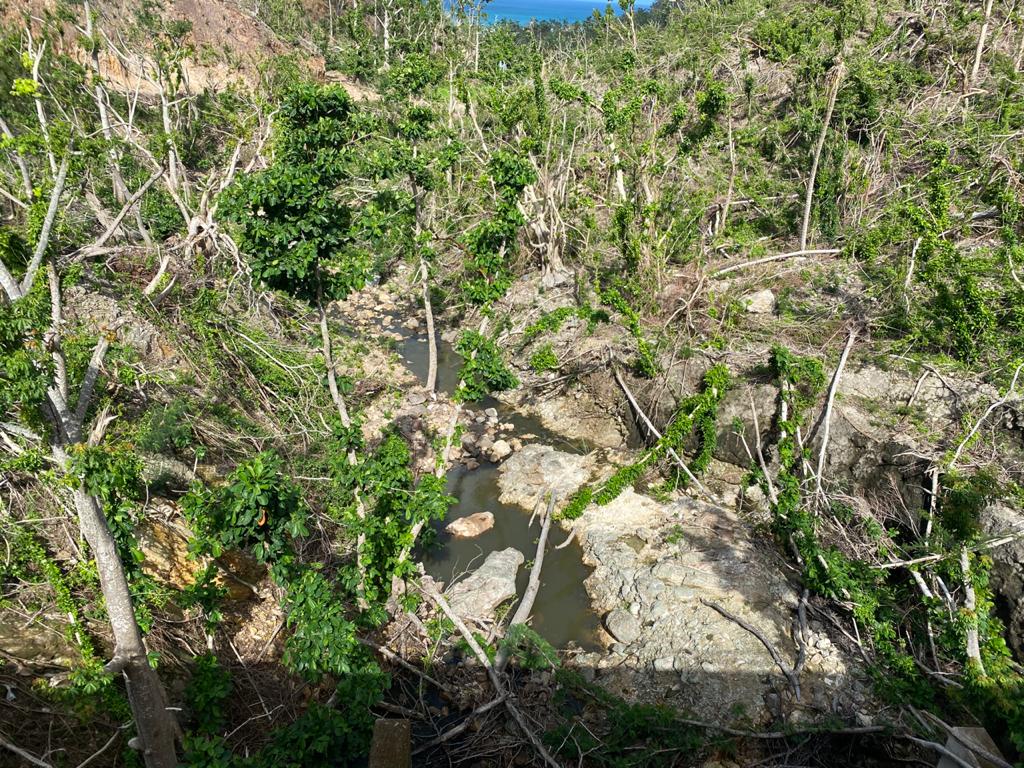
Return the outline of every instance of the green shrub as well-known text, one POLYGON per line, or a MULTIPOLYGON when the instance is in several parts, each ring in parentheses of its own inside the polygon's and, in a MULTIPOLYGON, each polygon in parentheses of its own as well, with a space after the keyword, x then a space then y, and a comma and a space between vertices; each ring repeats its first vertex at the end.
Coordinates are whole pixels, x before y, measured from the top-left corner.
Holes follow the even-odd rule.
POLYGON ((513 389, 519 385, 519 381, 505 363, 500 351, 493 341, 474 331, 464 331, 456 342, 455 351, 465 359, 459 376, 463 382, 456 394, 457 398, 463 401, 475 401, 481 399, 491 392, 513 389))
POLYGON ((545 343, 531 355, 529 362, 532 369, 538 374, 550 371, 557 370, 559 366, 559 361, 550 343, 545 343))
POLYGON ((229 476, 225 484, 216 488, 197 486, 181 499, 180 507, 196 536, 190 546, 193 550, 218 558, 225 549, 250 549, 259 561, 268 563, 279 577, 292 559, 289 538, 306 535, 306 509, 297 487, 284 475, 281 459, 273 452, 264 452, 238 466, 229 476))
POLYGON ((150 408, 142 419, 137 440, 138 448, 153 453, 171 453, 180 455, 192 444, 193 436, 191 425, 185 418, 189 408, 188 401, 181 397, 177 397, 168 404, 157 404, 150 408))

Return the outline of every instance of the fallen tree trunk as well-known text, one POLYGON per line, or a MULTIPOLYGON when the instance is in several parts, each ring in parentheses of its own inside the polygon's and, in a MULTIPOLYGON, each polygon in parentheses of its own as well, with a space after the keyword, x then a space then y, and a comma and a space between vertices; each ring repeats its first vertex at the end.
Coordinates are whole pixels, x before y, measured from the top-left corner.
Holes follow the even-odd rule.
MULTIPOLYGON (((545 514, 534 560, 527 587, 516 611, 513 615, 508 626, 509 630, 516 625, 527 623, 531 613, 541 584, 540 578, 544 560, 545 551, 557 496, 552 490, 548 502, 547 509, 545 514)), ((507 646, 503 644, 497 653, 494 665, 497 672, 501 673, 509 660, 509 651, 507 646)))

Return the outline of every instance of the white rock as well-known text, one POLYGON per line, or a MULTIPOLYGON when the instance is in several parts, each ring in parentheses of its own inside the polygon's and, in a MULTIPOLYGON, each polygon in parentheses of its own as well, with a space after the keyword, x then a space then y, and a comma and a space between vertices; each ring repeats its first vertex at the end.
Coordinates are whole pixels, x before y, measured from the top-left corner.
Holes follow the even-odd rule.
POLYGON ((772 290, 768 289, 765 289, 749 294, 743 297, 741 301, 745 307, 746 311, 755 314, 769 314, 775 311, 776 303, 776 297, 772 290))
POLYGON ((516 576, 519 568, 525 559, 522 553, 512 547, 504 550, 490 553, 482 565, 466 578, 450 588, 447 595, 452 610, 461 617, 476 620, 485 620, 491 618, 496 608, 505 601, 516 596, 516 576))
POLYGON ((506 458, 512 454, 513 450, 509 443, 504 439, 500 439, 495 441, 489 453, 489 457, 491 461, 496 463, 506 458))
POLYGON ((490 512, 480 512, 463 517, 455 520, 445 528, 446 532, 458 538, 470 538, 475 537, 492 528, 495 522, 494 515, 490 512))
POLYGON ((661 657, 654 660, 653 665, 655 672, 663 673, 673 671, 674 667, 674 657, 661 657))

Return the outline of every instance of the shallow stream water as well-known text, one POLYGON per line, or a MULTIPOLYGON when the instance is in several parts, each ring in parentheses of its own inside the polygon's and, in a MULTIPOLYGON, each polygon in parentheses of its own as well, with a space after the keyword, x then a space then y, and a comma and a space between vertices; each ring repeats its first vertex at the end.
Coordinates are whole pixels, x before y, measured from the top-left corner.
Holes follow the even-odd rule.
MULTIPOLYGON (((428 574, 447 583, 479 566, 490 552, 512 547, 523 553, 527 563, 520 569, 517 581, 518 595, 525 591, 541 527, 537 522, 529 529, 530 510, 500 503, 498 481, 499 467, 482 459, 481 466, 473 471, 458 463, 448 473, 448 493, 459 500, 450 509, 445 520, 435 524, 436 543, 422 551, 421 557, 428 574), (466 539, 454 538, 443 530, 452 520, 481 511, 491 511, 495 518, 495 527, 477 537, 466 539)), ((540 589, 533 608, 531 627, 557 648, 564 648, 571 642, 590 651, 599 647, 598 635, 599 622, 592 609, 583 582, 592 570, 582 563, 582 550, 575 541, 563 549, 554 548, 565 539, 564 531, 553 525, 546 550, 540 589)), ((552 445, 562 450, 579 452, 579 448, 546 429, 538 420, 506 408, 498 401, 489 399, 469 406, 476 414, 492 407, 499 410, 499 421, 515 425, 513 436, 536 435, 529 441, 552 445)), ((428 364, 428 347, 425 332, 403 332, 403 340, 398 343, 398 352, 406 366, 421 380, 425 380, 428 364)), ((438 339, 437 391, 451 393, 457 387, 462 359, 447 342, 438 339)))

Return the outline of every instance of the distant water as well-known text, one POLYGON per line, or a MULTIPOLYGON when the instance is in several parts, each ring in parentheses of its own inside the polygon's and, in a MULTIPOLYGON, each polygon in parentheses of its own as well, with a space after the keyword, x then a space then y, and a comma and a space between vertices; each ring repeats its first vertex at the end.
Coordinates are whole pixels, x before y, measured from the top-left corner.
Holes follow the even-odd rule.
MULTIPOLYGON (((573 22, 585 20, 590 17, 595 9, 604 12, 608 3, 595 0, 493 0, 485 5, 485 11, 491 23, 507 20, 526 25, 533 19, 540 20, 567 21, 573 22)), ((649 8, 654 0, 637 0, 636 8, 649 8)), ((613 0, 612 5, 615 12, 619 12, 617 0, 613 0)))

